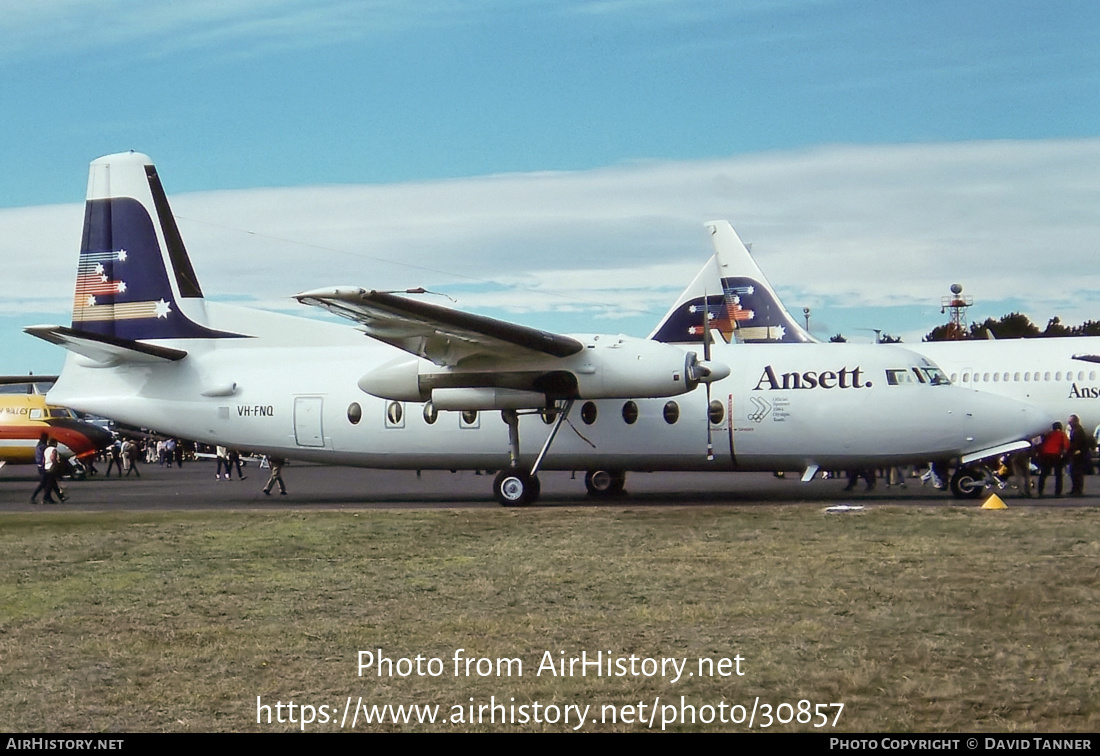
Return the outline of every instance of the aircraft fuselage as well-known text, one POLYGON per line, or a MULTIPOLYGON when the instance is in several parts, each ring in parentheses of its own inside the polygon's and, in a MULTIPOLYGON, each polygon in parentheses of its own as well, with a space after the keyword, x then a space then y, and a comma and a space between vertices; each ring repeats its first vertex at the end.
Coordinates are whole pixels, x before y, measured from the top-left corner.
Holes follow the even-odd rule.
MULTIPOLYGON (((917 382, 893 386, 886 378, 888 370, 907 372, 917 369, 921 359, 906 350, 886 347, 872 350, 842 345, 753 346, 716 344, 713 358, 731 366, 731 375, 712 384, 711 401, 720 405, 711 418, 704 385, 676 397, 577 401, 568 422, 554 442, 542 469, 717 470, 798 470, 813 465, 839 467, 949 459, 980 446, 991 447, 1042 429, 1049 419, 1029 408, 963 389, 917 382), (707 459, 708 421, 715 455, 707 459)), ((205 303, 205 315, 213 328, 232 328, 253 338, 164 341, 189 352, 182 361, 102 367, 74 353, 49 399, 82 410, 197 441, 319 462, 394 469, 498 469, 508 466, 508 429, 499 411, 434 411, 430 403, 392 401, 368 395, 356 384, 369 369, 403 353, 367 338, 352 327, 205 303)), ((530 464, 551 429, 541 413, 520 416, 521 459, 530 464)))

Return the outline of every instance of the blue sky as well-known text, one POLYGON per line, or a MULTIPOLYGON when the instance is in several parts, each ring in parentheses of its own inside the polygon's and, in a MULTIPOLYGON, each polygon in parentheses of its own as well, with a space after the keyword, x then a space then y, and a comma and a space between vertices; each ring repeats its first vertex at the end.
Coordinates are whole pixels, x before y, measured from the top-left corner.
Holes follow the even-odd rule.
POLYGON ((0 286, 0 372, 57 370, 62 356, 19 332, 30 322, 65 322, 88 162, 101 154, 136 148, 155 159, 208 296, 292 309, 285 298, 299 289, 331 284, 438 286, 460 295, 460 305, 556 330, 619 330, 642 335, 709 254, 701 222, 729 217, 793 309, 811 304, 821 327, 858 337, 858 328, 880 327, 917 338, 940 322, 938 299, 958 277, 993 317, 1021 308, 1035 319, 1096 317, 1092 257, 1100 225, 1097 170, 1100 159, 1100 5, 1088 2, 902 2, 618 0, 563 2, 508 0, 176 2, 45 0, 35 3, 0 2, 0 97, 7 117, 0 119, 0 250, 9 272, 0 286))

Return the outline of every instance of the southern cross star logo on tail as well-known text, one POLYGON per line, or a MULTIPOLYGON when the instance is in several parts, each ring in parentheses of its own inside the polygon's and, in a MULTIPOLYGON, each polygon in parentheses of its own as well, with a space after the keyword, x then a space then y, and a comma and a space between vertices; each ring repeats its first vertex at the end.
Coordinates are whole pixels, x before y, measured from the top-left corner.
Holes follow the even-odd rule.
POLYGON ((132 340, 236 337, 240 335, 214 330, 201 324, 201 305, 202 295, 158 179, 150 165, 128 173, 123 192, 116 196, 112 190, 119 181, 118 175, 104 183, 106 196, 88 196, 74 298, 72 327, 76 331, 114 339, 132 340), (179 303, 189 297, 196 303, 199 323, 179 303))

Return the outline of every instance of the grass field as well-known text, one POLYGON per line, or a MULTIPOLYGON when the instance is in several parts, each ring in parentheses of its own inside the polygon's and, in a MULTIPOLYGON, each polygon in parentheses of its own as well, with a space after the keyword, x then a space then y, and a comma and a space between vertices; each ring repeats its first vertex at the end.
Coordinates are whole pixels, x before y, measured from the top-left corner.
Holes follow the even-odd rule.
POLYGON ((438 705, 444 724, 356 724, 356 730, 572 730, 577 716, 567 705, 589 706, 582 730, 640 730, 657 701, 656 730, 669 705, 694 704, 697 722, 672 722, 667 729, 748 730, 747 713, 756 705, 752 729, 829 731, 804 722, 815 704, 843 703, 836 731, 1100 731, 1100 510, 1016 507, 999 513, 971 508, 881 507, 856 514, 826 515, 819 506, 794 506, 298 512, 11 514, 0 516, 0 729, 8 731, 264 731, 300 729, 296 722, 257 723, 257 696, 278 719, 277 703, 314 706, 315 731, 335 731, 346 704, 438 705), (537 671, 546 650, 555 659, 597 654, 688 660, 684 676, 557 676, 537 671), (379 651, 389 658, 439 658, 439 675, 358 674, 358 651, 379 651), (524 674, 502 675, 453 674, 456 648, 467 658, 520 658, 524 674), (470 722, 469 707, 491 702, 526 708, 529 722, 498 724, 470 722), (697 660, 739 657, 742 675, 699 676, 697 660))

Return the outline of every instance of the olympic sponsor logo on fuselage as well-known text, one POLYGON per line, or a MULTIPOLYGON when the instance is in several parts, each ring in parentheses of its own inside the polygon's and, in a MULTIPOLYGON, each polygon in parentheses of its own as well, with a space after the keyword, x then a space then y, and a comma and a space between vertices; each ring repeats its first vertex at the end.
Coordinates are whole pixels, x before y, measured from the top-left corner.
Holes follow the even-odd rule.
POLYGON ((862 368, 858 366, 850 369, 846 367, 836 370, 789 372, 777 374, 772 365, 766 365, 753 391, 770 390, 852 389, 872 388, 872 382, 863 380, 862 368))

